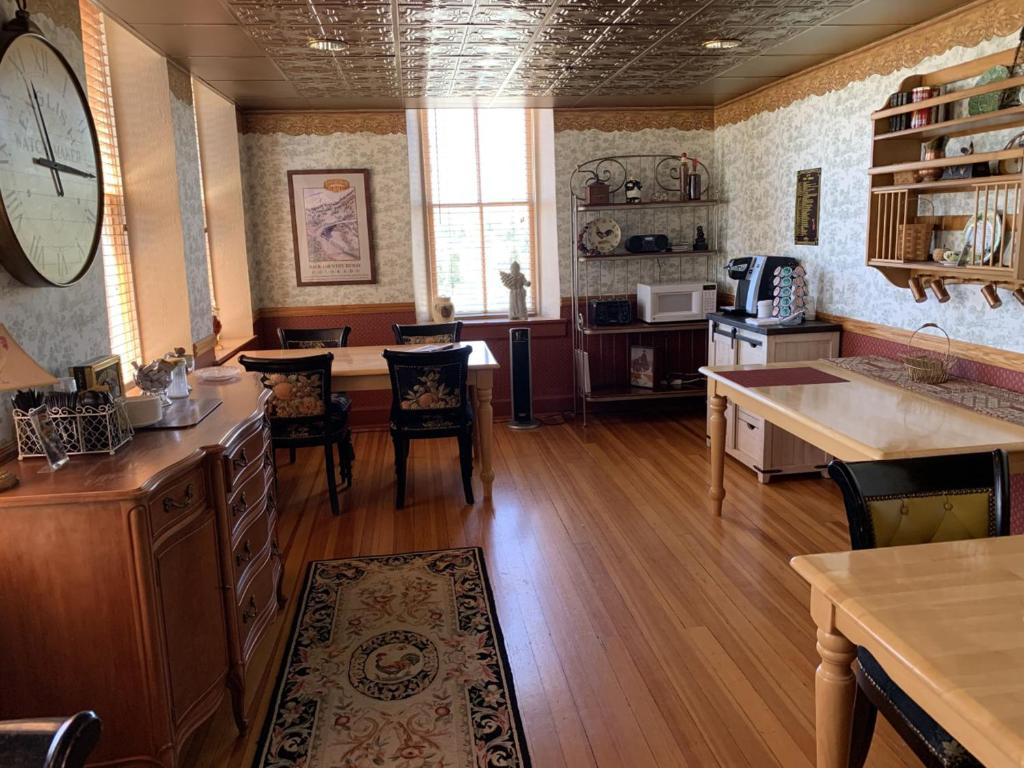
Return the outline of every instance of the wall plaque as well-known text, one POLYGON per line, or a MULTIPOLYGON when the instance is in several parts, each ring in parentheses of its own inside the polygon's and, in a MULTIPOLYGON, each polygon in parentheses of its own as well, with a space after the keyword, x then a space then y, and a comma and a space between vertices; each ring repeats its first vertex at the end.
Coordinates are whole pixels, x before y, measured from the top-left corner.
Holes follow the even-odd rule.
POLYGON ((819 245, 820 192, 821 168, 797 171, 795 214, 795 244, 800 245, 819 245))

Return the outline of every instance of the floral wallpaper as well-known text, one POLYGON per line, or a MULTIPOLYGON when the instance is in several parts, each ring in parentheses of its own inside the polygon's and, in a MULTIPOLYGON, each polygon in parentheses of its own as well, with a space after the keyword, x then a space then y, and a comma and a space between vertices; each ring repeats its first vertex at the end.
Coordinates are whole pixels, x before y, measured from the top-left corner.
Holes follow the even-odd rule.
POLYGON ((195 343, 212 335, 212 304, 209 285, 205 228, 199 159, 194 107, 189 76, 168 63, 170 88, 171 120, 174 137, 186 276, 189 301, 191 336, 195 343))
MULTIPOLYGON (((562 296, 572 296, 571 261, 576 251, 571 221, 570 180, 577 165, 596 158, 637 154, 661 154, 677 156, 684 152, 708 165, 712 174, 711 197, 717 197, 718 170, 712 161, 714 152, 714 134, 710 129, 684 130, 673 128, 641 128, 637 130, 604 130, 610 126, 602 125, 602 129, 593 128, 556 130, 554 143, 558 201, 559 279, 562 296)), ((706 258, 698 255, 661 260, 621 261, 591 265, 583 278, 591 294, 635 293, 637 282, 703 281, 706 277, 706 258)), ((615 211, 605 214, 619 224, 623 238, 637 234, 667 234, 674 243, 692 243, 697 224, 703 225, 708 239, 713 237, 707 210, 639 210, 615 211)), ((642 165, 638 170, 631 168, 644 185, 644 200, 655 192, 651 168, 642 165)), ((556 125, 574 125, 556 111, 556 125)), ((583 213, 582 223, 596 216, 583 213)))
POLYGON ((356 131, 344 132, 294 134, 282 132, 242 133, 240 143, 247 238, 254 307, 299 306, 413 302, 408 152, 405 132, 386 133, 356 131), (297 286, 287 175, 288 170, 333 169, 342 168, 369 168, 377 284, 370 285, 297 286))
MULTIPOLYGON (((1003 308, 990 311, 977 286, 950 286, 951 302, 940 305, 932 298, 920 305, 913 302, 908 291, 891 285, 879 272, 865 266, 868 178, 872 147, 870 113, 882 107, 903 79, 917 71, 938 69, 1010 48, 1016 44, 1016 35, 994 38, 972 48, 956 48, 890 75, 873 76, 825 94, 807 97, 775 111, 764 112, 739 123, 717 126, 714 135, 716 166, 720 169, 724 196, 728 202, 723 227, 725 257, 753 254, 790 255, 805 263, 817 308, 831 313, 911 330, 928 321, 939 323, 955 339, 1024 352, 1024 318, 1018 305, 1002 290, 1003 308), (797 170, 822 167, 820 235, 819 246, 795 246, 793 240, 795 182, 797 170)), ((1005 139, 994 137, 996 145, 1005 139)))
MULTIPOLYGON (((105 294, 102 273, 102 259, 97 258, 92 268, 80 282, 69 288, 41 288, 24 286, 0 268, 0 322, 6 325, 15 340, 41 365, 56 375, 66 376, 68 366, 89 360, 109 352, 105 294)), ((32 18, 47 38, 62 51, 80 78, 84 75, 83 57, 78 18, 78 0, 51 0, 55 17, 72 22, 72 26, 57 26, 50 16, 41 11, 32 13, 32 18)), ((13 424, 10 417, 9 393, 0 393, 0 446, 13 440, 13 424)), ((0 23, 12 18, 16 9, 14 0, 0 0, 0 23)))

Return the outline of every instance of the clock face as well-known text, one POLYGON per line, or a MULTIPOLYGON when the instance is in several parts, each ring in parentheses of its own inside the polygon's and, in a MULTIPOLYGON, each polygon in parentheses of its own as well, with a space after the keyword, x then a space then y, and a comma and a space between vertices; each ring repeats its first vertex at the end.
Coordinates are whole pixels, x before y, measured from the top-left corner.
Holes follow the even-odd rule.
POLYGON ((102 211, 101 172, 93 126, 86 99, 78 82, 61 55, 43 37, 29 33, 13 38, 0 58, 0 199, 4 216, 0 214, 0 245, 5 266, 19 279, 29 284, 66 286, 80 279, 90 267, 97 244, 102 211))

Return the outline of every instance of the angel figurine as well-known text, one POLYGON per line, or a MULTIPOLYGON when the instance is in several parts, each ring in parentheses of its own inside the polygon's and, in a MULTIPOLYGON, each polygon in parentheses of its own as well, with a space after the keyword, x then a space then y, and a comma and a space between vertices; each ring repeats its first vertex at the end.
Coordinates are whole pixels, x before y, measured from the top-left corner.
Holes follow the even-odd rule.
POLYGON ((515 321, 527 319, 526 288, 532 284, 521 271, 518 261, 512 261, 509 272, 500 271, 501 283, 510 290, 509 309, 509 319, 515 321))

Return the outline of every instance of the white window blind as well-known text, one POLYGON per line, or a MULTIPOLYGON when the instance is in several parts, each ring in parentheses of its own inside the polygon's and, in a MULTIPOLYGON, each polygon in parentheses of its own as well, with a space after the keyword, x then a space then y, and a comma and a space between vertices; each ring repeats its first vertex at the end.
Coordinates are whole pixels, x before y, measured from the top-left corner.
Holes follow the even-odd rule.
MULTIPOLYGON (((203 224, 205 244, 206 264, 206 273, 211 300, 211 308, 214 315, 218 314, 218 309, 213 272, 213 264, 208 219, 207 204, 205 192, 205 179, 200 146, 198 115, 198 108, 194 103, 193 108, 194 125, 197 149, 197 156, 199 160, 200 186, 200 195, 203 214, 203 224)), ((192 82, 194 94, 196 89, 196 82, 193 77, 192 82)))
POLYGON ((500 281, 499 271, 507 271, 512 261, 517 260, 532 282, 526 293, 529 313, 536 312, 536 226, 535 221, 533 115, 529 109, 430 109, 420 112, 428 256, 431 296, 450 296, 459 316, 507 313, 509 294, 500 281))
POLYGON ((128 238, 121 169, 109 75, 109 68, 103 15, 90 0, 80 0, 86 77, 86 90, 99 141, 104 181, 104 216, 101 240, 111 352, 120 356, 125 377, 130 378, 131 362, 142 358, 128 238))

